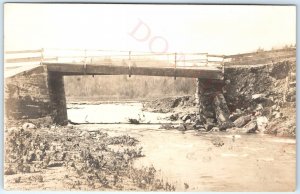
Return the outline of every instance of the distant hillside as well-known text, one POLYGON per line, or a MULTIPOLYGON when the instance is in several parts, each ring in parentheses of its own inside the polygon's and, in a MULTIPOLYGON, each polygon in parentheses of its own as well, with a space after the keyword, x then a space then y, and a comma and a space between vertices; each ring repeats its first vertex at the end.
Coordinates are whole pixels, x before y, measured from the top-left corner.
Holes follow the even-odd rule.
POLYGON ((296 47, 292 46, 286 46, 285 48, 277 49, 273 49, 268 51, 264 51, 264 50, 260 48, 255 52, 239 54, 226 56, 225 59, 225 65, 249 65, 262 64, 278 62, 279 61, 294 58, 295 60, 296 56, 296 47))

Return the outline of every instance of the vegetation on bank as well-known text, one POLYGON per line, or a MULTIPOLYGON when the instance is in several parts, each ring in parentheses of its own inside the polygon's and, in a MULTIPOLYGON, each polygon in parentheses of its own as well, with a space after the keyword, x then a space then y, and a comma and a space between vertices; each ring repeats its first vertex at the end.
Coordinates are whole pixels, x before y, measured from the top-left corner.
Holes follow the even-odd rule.
POLYGON ((72 126, 55 128, 38 128, 34 125, 29 123, 19 127, 10 128, 6 131, 5 146, 5 183, 6 189, 40 189, 43 187, 53 190, 131 190, 158 191, 175 191, 175 186, 163 180, 157 178, 156 171, 154 167, 135 168, 132 162, 136 159, 144 156, 138 140, 127 135, 111 137, 106 133, 101 132, 100 130, 91 132, 81 130, 72 126), (55 180, 59 180, 59 185, 53 184, 53 180, 49 180, 47 176, 54 173, 56 176, 55 180))

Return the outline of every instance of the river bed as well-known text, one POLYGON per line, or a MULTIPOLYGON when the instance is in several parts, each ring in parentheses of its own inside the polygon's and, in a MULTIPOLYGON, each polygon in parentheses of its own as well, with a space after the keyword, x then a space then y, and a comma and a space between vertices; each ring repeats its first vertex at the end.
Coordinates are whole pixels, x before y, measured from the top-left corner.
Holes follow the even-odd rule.
POLYGON ((294 191, 296 182, 296 139, 284 138, 260 134, 246 135, 235 135, 224 132, 206 133, 202 133, 193 130, 184 132, 176 130, 171 130, 161 129, 161 125, 156 123, 162 123, 171 122, 166 119, 168 114, 145 112, 141 103, 121 103, 117 104, 83 105, 69 105, 68 114, 69 119, 75 122, 82 123, 87 122, 78 127, 87 130, 100 130, 111 135, 120 135, 127 134, 136 138, 140 141, 139 145, 143 147, 143 152, 145 156, 135 161, 135 166, 140 167, 153 165, 159 172, 159 177, 174 183, 178 191, 290 191, 294 191), (143 119, 143 124, 136 125, 128 124, 127 118, 143 119), (224 144, 223 146, 215 146, 212 142, 218 137, 224 144), (97 124, 87 124, 89 123, 99 123, 97 124))

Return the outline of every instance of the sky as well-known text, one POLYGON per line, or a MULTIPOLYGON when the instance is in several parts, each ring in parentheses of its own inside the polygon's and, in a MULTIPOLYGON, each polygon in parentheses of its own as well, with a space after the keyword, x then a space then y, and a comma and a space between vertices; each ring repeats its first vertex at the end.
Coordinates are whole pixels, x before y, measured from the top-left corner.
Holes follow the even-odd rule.
POLYGON ((259 47, 268 50, 272 48, 296 43, 296 6, 272 6, 220 5, 126 5, 118 4, 112 5, 106 4, 23 4, 5 3, 4 8, 4 50, 21 50, 45 48, 76 49, 126 50, 161 53, 162 52, 207 52, 213 54, 233 54, 256 51, 259 47))

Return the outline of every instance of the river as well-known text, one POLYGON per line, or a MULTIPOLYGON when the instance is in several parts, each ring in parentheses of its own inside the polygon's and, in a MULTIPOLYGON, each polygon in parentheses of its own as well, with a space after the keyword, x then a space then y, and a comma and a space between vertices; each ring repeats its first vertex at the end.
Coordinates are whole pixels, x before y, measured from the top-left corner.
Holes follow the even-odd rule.
POLYGON ((135 166, 140 167, 153 165, 159 172, 159 177, 173 183, 179 191, 290 191, 294 191, 296 187, 296 139, 284 138, 260 134, 246 135, 235 135, 224 132, 202 133, 195 131, 189 131, 183 132, 176 130, 170 130, 162 129, 158 123, 162 123, 171 122, 166 119, 168 114, 145 112, 141 103, 117 103, 115 104, 83 105, 76 104, 68 105, 68 118, 74 122, 83 123, 80 128, 87 130, 100 130, 111 135, 118 135, 127 134, 137 138, 143 148, 143 152, 145 156, 135 161, 135 166), (133 118, 140 119, 143 124, 136 125, 128 124, 128 118, 133 118), (211 142, 217 137, 223 141, 225 145, 218 147, 211 142), (188 188, 183 185, 187 182, 188 188))

